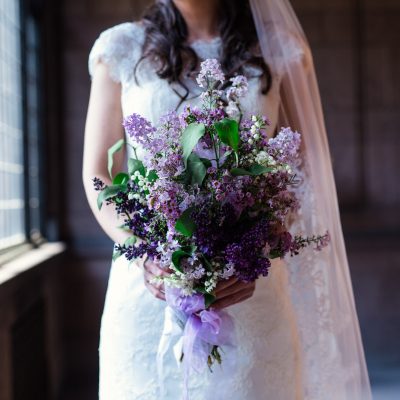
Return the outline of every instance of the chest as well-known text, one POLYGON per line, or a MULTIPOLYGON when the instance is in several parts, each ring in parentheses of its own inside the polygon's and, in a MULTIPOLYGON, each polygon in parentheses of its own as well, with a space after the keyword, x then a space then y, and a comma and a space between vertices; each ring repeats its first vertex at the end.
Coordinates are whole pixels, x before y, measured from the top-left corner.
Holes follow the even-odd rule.
MULTIPOLYGON (((203 91, 198 86, 194 76, 183 81, 185 88, 176 83, 171 84, 166 80, 158 77, 150 61, 144 59, 136 68, 136 80, 133 74, 129 74, 122 82, 122 94, 121 103, 124 117, 136 112, 150 121, 153 125, 157 125, 161 116, 172 110, 182 111, 188 105, 199 106, 201 102, 200 95, 203 91), (183 101, 181 96, 186 96, 183 101)), ((280 81, 278 76, 272 76, 272 85, 267 94, 262 94, 262 80, 258 71, 252 67, 246 67, 246 75, 248 79, 248 93, 241 100, 241 107, 245 117, 255 114, 266 115, 271 122, 268 134, 272 136, 277 124, 280 101, 279 91, 280 81)), ((218 41, 208 43, 196 42, 192 45, 200 59, 213 58, 219 58, 219 48, 218 41)))

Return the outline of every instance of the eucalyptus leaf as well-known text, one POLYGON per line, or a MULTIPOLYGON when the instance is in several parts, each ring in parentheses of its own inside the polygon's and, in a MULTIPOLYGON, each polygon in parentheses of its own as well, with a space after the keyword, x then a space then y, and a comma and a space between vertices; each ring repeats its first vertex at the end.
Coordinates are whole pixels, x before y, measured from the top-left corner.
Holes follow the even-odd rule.
POLYGON ((205 125, 197 123, 192 123, 187 126, 182 135, 181 139, 181 143, 183 151, 183 157, 185 165, 186 166, 187 161, 193 149, 196 145, 200 139, 205 133, 205 125))
POLYGON ((196 229, 196 225, 195 223, 191 218, 190 214, 192 213, 193 209, 194 208, 190 207, 184 211, 181 215, 176 222, 175 227, 176 231, 187 237, 191 237, 196 229))
POLYGON ((110 178, 112 179, 112 172, 113 164, 114 154, 122 149, 125 141, 123 140, 125 139, 119 139, 117 142, 108 149, 108 170, 110 178))
POLYGON ((225 118, 220 121, 215 123, 214 126, 217 132, 218 136, 222 142, 228 145, 237 152, 238 150, 240 138, 239 133, 239 126, 237 121, 232 119, 225 118))
POLYGON ((108 186, 100 192, 97 199, 97 203, 99 210, 100 210, 104 201, 110 198, 115 196, 120 192, 126 192, 127 190, 127 185, 122 184, 120 185, 112 185, 108 186))
POLYGON ((137 160, 139 159, 130 158, 128 161, 128 172, 130 176, 134 174, 137 170, 143 176, 145 176, 145 168, 142 162, 143 161, 137 160))

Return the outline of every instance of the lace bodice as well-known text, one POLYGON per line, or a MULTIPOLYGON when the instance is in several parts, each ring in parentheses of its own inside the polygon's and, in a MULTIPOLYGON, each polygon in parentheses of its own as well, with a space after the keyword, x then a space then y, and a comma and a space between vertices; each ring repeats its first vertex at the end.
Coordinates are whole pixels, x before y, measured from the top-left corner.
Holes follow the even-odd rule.
MULTIPOLYGON (((160 117, 169 111, 175 110, 181 100, 176 92, 184 94, 183 88, 178 84, 170 84, 165 80, 158 77, 153 66, 147 58, 138 64, 141 54, 144 37, 144 30, 140 22, 127 22, 113 27, 103 32, 96 41, 89 55, 89 71, 92 76, 96 64, 101 61, 107 65, 112 79, 121 83, 122 93, 121 104, 124 117, 134 112, 140 114, 156 125, 160 117), (135 78, 135 67, 138 63, 137 69, 135 78)), ((246 67, 246 74, 249 78, 249 91, 247 96, 241 100, 244 112, 249 111, 262 114, 267 110, 268 118, 272 121, 269 131, 270 135, 274 131, 277 122, 279 101, 279 76, 274 74, 271 89, 266 96, 261 93, 262 88, 258 70, 254 67, 246 67)), ((196 40, 191 45, 201 61, 207 58, 220 58, 221 41, 220 37, 216 37, 210 41, 196 40)), ((178 111, 182 110, 187 104, 197 105, 200 101, 199 96, 200 92, 194 76, 183 80, 190 92, 188 98, 179 106, 178 111)))

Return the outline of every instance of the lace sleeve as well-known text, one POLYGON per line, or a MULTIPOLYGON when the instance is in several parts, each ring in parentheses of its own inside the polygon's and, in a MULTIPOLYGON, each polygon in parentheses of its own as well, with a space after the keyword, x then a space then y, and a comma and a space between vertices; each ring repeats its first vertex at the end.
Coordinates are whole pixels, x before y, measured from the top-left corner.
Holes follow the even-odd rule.
POLYGON ((138 22, 128 22, 117 25, 106 30, 101 33, 95 42, 89 54, 88 67, 90 76, 93 77, 94 71, 97 64, 101 62, 107 65, 110 76, 114 81, 119 83, 124 81, 127 77, 127 70, 132 71, 134 67, 133 62, 139 57, 141 49, 141 39, 143 36, 143 29, 138 22), (129 63, 129 68, 126 67, 129 63))
POLYGON ((310 64, 311 56, 309 46, 303 37, 300 37, 292 32, 274 27, 270 27, 266 26, 266 31, 268 34, 268 45, 266 49, 266 59, 268 60, 268 64, 272 71, 281 77, 291 64, 295 64, 301 62, 308 69, 310 64))

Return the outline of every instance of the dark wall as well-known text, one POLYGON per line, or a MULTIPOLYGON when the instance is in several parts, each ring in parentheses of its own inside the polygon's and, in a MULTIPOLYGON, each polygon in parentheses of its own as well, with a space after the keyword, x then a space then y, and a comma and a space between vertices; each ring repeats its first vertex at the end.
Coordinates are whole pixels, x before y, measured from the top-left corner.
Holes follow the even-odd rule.
MULTIPOLYGON (((395 247, 399 242, 400 187, 398 180, 400 141, 398 131, 400 124, 400 81, 398 73, 400 69, 400 2, 393 0, 332 0, 328 2, 317 0, 292 0, 310 41, 318 74, 333 158, 359 315, 369 364, 372 372, 400 364, 400 352, 397 345, 398 330, 400 326, 399 306, 400 300, 396 283, 400 278, 400 251, 395 247)), ((90 83, 87 70, 87 59, 90 48, 100 31, 117 23, 127 21, 138 15, 147 1, 112 0, 67 0, 62 8, 63 30, 62 60, 63 72, 61 76, 63 99, 62 131, 66 164, 65 188, 66 198, 66 211, 63 231, 70 244, 70 256, 63 267, 62 310, 67 375, 72 378, 81 377, 84 381, 88 373, 95 377, 97 373, 97 352, 99 323, 110 264, 112 245, 99 228, 87 205, 81 181, 83 135, 90 83)))

